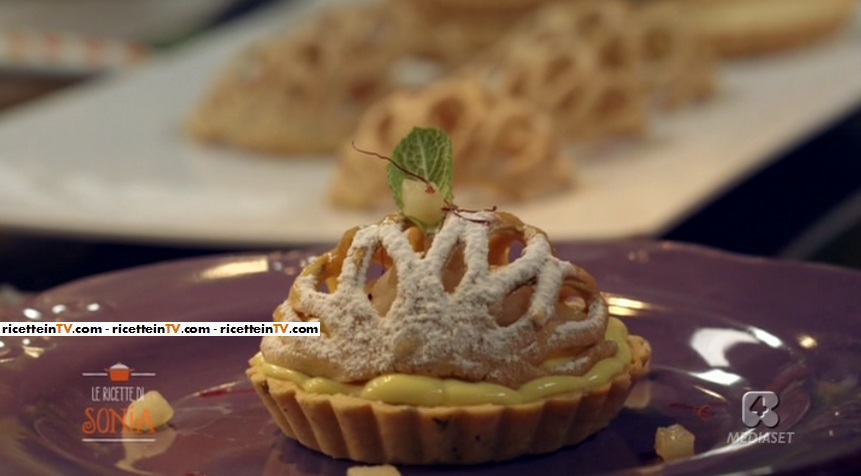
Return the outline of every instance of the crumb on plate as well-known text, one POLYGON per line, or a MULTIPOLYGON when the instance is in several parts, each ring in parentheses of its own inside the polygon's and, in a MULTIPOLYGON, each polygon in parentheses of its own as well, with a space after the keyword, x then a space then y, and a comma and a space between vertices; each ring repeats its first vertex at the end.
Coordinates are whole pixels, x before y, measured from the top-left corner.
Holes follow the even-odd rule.
POLYGON ((347 476, 401 476, 401 474, 397 468, 391 465, 377 465, 375 466, 356 466, 350 467, 347 471, 347 476))
POLYGON ((691 456, 694 454, 694 446, 695 438, 693 434, 681 425, 677 424, 668 427, 658 427, 655 439, 655 452, 665 461, 670 461, 691 456))

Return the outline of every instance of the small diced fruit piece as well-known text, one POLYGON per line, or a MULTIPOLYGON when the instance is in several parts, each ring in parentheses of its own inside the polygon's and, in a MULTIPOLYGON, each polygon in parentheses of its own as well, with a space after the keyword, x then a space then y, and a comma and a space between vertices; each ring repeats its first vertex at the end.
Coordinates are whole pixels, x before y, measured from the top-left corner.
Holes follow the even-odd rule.
POLYGON ((174 410, 163 396, 157 391, 152 390, 147 392, 129 405, 125 418, 125 425, 135 430, 146 431, 166 425, 174 415, 174 410))
POLYGON ((387 465, 382 465, 378 466, 354 466, 347 469, 347 476, 401 476, 401 474, 395 466, 387 465))
POLYGON ((695 438, 692 433, 679 424, 676 424, 669 427, 658 427, 655 440, 655 452, 665 461, 670 461, 691 456, 694 454, 694 446, 695 438))
POLYGON ((429 193, 427 184, 415 180, 407 179, 402 182, 403 213, 408 217, 413 218, 428 226, 434 226, 440 222, 444 216, 445 198, 441 192, 437 191, 433 191, 429 193))

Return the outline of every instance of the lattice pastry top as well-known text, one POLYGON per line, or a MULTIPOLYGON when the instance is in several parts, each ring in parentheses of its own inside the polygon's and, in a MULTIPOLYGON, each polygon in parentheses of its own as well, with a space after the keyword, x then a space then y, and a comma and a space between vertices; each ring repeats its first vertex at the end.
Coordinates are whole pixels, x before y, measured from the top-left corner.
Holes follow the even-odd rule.
POLYGON ((381 375, 400 373, 496 383, 515 388, 528 381, 547 375, 582 375, 598 361, 616 354, 617 343, 604 339, 608 318, 607 306, 589 273, 556 257, 545 233, 504 212, 479 211, 451 213, 432 240, 400 215, 393 215, 376 225, 356 228, 346 234, 337 248, 313 260, 294 282, 289 298, 276 310, 276 321, 320 321, 322 333, 320 338, 264 337, 262 348, 266 361, 306 373, 345 382, 362 382, 381 375), (367 277, 375 262, 386 270, 375 280, 367 277), (508 257, 519 246, 523 246, 519 256, 508 257))

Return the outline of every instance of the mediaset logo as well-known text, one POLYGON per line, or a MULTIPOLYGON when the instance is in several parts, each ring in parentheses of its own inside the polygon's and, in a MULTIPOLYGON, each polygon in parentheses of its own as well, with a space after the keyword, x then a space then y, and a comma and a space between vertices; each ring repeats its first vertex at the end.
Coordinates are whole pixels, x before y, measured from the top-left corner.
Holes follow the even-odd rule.
POLYGON ((82 372, 82 377, 103 379, 101 382, 90 387, 90 400, 92 404, 84 409, 85 420, 82 425, 83 441, 88 442, 154 442, 154 437, 146 436, 156 433, 149 411, 145 409, 137 416, 132 410, 134 402, 146 393, 145 387, 139 384, 141 378, 155 377, 156 373, 139 371, 119 362, 118 362, 100 372, 82 372))
POLYGON ((777 431, 756 432, 752 431, 761 424, 768 428, 774 428, 778 426, 780 418, 776 410, 780 402, 778 395, 774 392, 768 391, 748 391, 742 397, 742 423, 752 430, 740 432, 728 432, 727 444, 748 444, 757 443, 780 444, 791 443, 795 432, 777 431))

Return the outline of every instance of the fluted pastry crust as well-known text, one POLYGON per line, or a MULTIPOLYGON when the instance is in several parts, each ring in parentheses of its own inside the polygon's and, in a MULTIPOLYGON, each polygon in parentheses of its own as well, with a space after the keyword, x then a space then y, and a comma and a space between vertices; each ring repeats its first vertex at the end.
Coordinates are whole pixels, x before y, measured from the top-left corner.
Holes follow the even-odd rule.
POLYGON ((266 377, 256 366, 248 370, 248 375, 271 415, 285 435, 308 447, 333 457, 369 463, 422 464, 473 464, 508 460, 522 455, 547 453, 579 443, 608 425, 618 414, 633 385, 647 373, 651 352, 648 343, 637 337, 628 337, 633 357, 626 371, 602 387, 585 392, 572 392, 528 404, 425 407, 386 404, 343 395, 323 395, 303 391, 291 382, 266 377))

